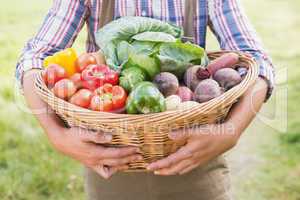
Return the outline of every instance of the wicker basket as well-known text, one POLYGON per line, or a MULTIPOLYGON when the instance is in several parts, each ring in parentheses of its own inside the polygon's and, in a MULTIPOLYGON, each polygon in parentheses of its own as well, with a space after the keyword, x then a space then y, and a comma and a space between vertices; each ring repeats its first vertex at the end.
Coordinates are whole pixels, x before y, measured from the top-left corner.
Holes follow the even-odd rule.
MULTIPOLYGON (((137 171, 144 170, 147 163, 157 160, 164 157, 177 150, 180 146, 184 145, 184 141, 181 144, 172 142, 168 137, 168 133, 173 130, 194 125, 217 123, 224 119, 231 107, 257 79, 258 73, 258 67, 255 61, 245 54, 238 52, 240 56, 240 62, 237 66, 242 66, 248 68, 248 72, 241 83, 213 100, 185 110, 168 111, 160 113, 141 115, 137 115, 119 114, 103 112, 97 112, 78 107, 56 97, 47 87, 43 81, 40 73, 36 78, 35 84, 36 90, 40 97, 63 119, 71 126, 75 126, 95 130, 107 131, 113 133, 113 142, 109 145, 116 146, 121 146, 130 145, 140 147, 145 160, 130 164, 130 171, 137 171)), ((229 51, 224 51, 220 52, 208 53, 210 59, 214 59, 229 51)))

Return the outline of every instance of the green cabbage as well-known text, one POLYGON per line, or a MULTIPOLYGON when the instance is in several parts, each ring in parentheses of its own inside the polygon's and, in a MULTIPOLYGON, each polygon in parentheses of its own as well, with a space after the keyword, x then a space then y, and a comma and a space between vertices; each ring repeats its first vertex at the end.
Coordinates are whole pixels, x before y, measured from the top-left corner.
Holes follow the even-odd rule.
MULTIPOLYGON (((117 20, 113 21, 97 31, 96 36, 96 44, 100 47, 106 58, 107 64, 112 68, 116 70, 120 70, 120 66, 122 63, 118 60, 117 49, 121 41, 126 41, 130 43, 134 40, 133 37, 141 33, 148 32, 153 32, 164 33, 169 34, 169 38, 173 37, 177 39, 181 37, 183 33, 182 29, 178 27, 162 21, 155 19, 143 17, 139 17, 127 16, 129 17, 124 17, 117 20)), ((146 35, 141 35, 146 38, 146 35)), ((165 34, 162 35, 166 36, 165 34)))

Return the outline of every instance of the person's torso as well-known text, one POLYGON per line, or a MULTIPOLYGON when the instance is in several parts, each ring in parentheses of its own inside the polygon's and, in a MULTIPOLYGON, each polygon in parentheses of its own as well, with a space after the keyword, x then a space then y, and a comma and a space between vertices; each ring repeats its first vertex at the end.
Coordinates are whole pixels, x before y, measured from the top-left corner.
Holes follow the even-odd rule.
MULTIPOLYGON (((182 27, 185 19, 185 0, 115 0, 114 19, 117 19, 124 16, 139 16, 155 18, 163 21, 167 21, 182 27)), ((207 7, 207 0, 194 0, 197 1, 194 15, 193 20, 189 23, 193 23, 194 29, 194 42, 201 46, 205 47, 206 30, 208 18, 207 7)), ((94 35, 100 27, 100 24, 99 24, 102 7, 102 0, 90 0, 89 9, 88 19, 87 20, 89 36, 87 46, 87 52, 97 51, 97 47, 95 43, 94 35)))

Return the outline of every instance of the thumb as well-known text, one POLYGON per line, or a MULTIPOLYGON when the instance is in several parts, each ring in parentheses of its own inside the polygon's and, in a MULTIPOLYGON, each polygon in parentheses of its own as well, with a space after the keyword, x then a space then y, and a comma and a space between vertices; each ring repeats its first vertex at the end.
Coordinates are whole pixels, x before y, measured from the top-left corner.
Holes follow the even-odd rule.
POLYGON ((128 166, 127 165, 123 165, 123 166, 114 167, 104 166, 100 167, 100 171, 99 172, 104 179, 108 179, 112 177, 113 175, 119 171, 127 170, 128 168, 128 166))

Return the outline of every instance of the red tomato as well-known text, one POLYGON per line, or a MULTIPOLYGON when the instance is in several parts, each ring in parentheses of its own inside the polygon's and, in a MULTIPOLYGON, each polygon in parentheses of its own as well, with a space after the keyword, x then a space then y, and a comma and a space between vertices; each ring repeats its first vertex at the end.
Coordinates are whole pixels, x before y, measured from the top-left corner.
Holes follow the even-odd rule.
POLYGON ((114 110, 119 109, 124 107, 126 103, 127 95, 125 91, 122 87, 118 86, 114 86, 112 89, 112 96, 113 108, 114 110))
POLYGON ((67 79, 63 79, 59 81, 55 84, 55 85, 53 89, 54 94, 58 97, 62 99, 68 100, 66 99, 68 99, 76 93, 76 89, 77 90, 75 85, 71 80, 67 79))
POLYGON ((83 87, 81 75, 80 73, 76 73, 70 77, 70 80, 74 82, 76 87, 78 88, 76 89, 81 89, 83 87))
POLYGON ((105 83, 109 83, 113 85, 117 85, 119 80, 118 73, 110 69, 108 66, 104 65, 89 65, 82 73, 83 87, 88 88, 86 89, 94 90, 99 87, 103 86, 105 83))
POLYGON ((100 88, 102 88, 104 93, 112 93, 113 89, 114 87, 116 87, 111 84, 107 83, 105 84, 100 88))
POLYGON ((113 104, 111 98, 107 96, 105 96, 105 93, 103 96, 99 96, 97 95, 93 97, 91 101, 90 108, 95 111, 102 111, 107 112, 113 110, 113 104))
POLYGON ((111 84, 104 84, 103 86, 98 88, 94 91, 94 95, 98 95, 100 96, 106 93, 112 93, 113 87, 111 84))
POLYGON ((85 69, 90 65, 95 64, 93 65, 97 64, 97 60, 93 55, 93 54, 88 53, 84 53, 80 55, 77 59, 75 64, 76 70, 77 72, 81 72, 85 69))
POLYGON ((42 76, 44 81, 47 86, 51 87, 55 85, 55 83, 65 78, 67 78, 67 74, 66 70, 62 67, 56 64, 51 64, 42 72, 42 76))
POLYGON ((77 92, 70 98, 69 102, 73 104, 84 108, 88 108, 90 105, 90 104, 92 97, 92 92, 87 89, 82 89, 77 92))
POLYGON ((127 95, 125 91, 122 87, 118 86, 111 86, 113 85, 107 83, 102 86, 94 91, 94 95, 91 101, 91 103, 90 107, 92 110, 99 111, 111 111, 123 108, 124 107, 126 103, 127 95))

